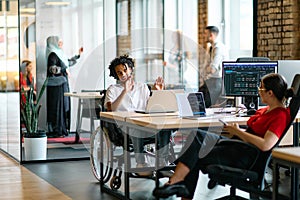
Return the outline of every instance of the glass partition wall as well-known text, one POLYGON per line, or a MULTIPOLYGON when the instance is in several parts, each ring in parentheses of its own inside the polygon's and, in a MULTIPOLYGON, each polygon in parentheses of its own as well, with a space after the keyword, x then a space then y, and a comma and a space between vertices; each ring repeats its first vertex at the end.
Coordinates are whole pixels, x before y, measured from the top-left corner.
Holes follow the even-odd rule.
MULTIPOLYGON (((115 2, 106 0, 72 0, 54 3, 53 1, 42 0, 36 2, 36 45, 37 65, 36 70, 38 79, 37 86, 41 86, 46 78, 47 70, 47 65, 46 50, 47 46, 46 41, 49 36, 57 36, 62 40, 63 44, 62 49, 67 59, 79 54, 79 49, 83 47, 83 52, 75 65, 69 67, 68 81, 70 93, 78 93, 84 90, 100 90, 106 88, 105 68, 108 64, 107 62, 116 55, 115 37, 115 19, 115 2), (104 28, 104 23, 107 18, 111 20, 107 29, 104 28)), ((79 98, 71 97, 70 100, 71 106, 70 117, 69 134, 61 138, 54 136, 48 136, 48 146, 47 159, 89 158, 90 154, 90 127, 89 116, 83 116, 81 130, 79 143, 75 143, 75 137, 77 122, 77 118, 79 102, 79 98)), ((40 115, 40 127, 49 132, 47 120, 47 107, 43 105, 40 115)), ((47 106, 47 94, 43 96, 42 104, 47 106)), ((95 127, 99 126, 99 122, 95 122, 95 127)))
MULTIPOLYGON (((1 80, 0 89, 0 101, 1 105, 0 112, 0 149, 13 157, 20 162, 27 161, 24 155, 22 136, 20 121, 20 85, 19 81, 20 67, 20 63, 24 60, 31 60, 33 68, 32 73, 35 81, 36 91, 39 91, 46 77, 47 62, 45 54, 46 48, 46 39, 50 36, 59 36, 64 42, 63 50, 67 57, 71 57, 77 54, 80 47, 84 47, 84 51, 77 63, 70 70, 69 82, 70 92, 79 92, 84 89, 93 90, 97 90, 105 88, 109 81, 105 78, 107 62, 116 56, 115 27, 115 2, 107 0, 76 0, 60 1, 56 2, 44 0, 0 0, 0 75, 1 80), (104 22, 110 28, 104 29, 104 22)), ((48 138, 47 151, 47 159, 51 160, 75 158, 89 158, 89 139, 90 133, 82 133, 80 143, 74 144, 78 99, 71 98, 71 103, 70 134, 63 138, 48 138)), ((46 94, 44 94, 41 104, 42 105, 39 119, 39 128, 47 131, 47 109, 46 94)), ((89 123, 84 119, 82 125, 82 129, 89 130, 89 123)))
MULTIPOLYGON (((134 58, 136 62, 135 77, 136 81, 152 84, 158 75, 164 77, 167 88, 172 89, 180 88, 189 91, 197 91, 200 69, 206 65, 207 55, 206 47, 197 40, 203 37, 199 27, 204 21, 199 22, 200 16, 207 16, 207 25, 215 25, 220 27, 223 41, 230 51, 230 59, 235 59, 239 56, 251 56, 251 29, 247 30, 247 34, 241 31, 229 31, 234 30, 242 30, 251 23, 251 1, 231 1, 227 5, 224 0, 207 1, 207 14, 203 14, 198 0, 115 0, 60 0, 56 2, 48 0, 0 0, 0 98, 0 149, 6 152, 19 161, 27 161, 23 154, 23 144, 21 135, 20 112, 19 65, 24 60, 31 60, 33 67, 32 73, 36 82, 36 88, 38 92, 47 76, 46 41, 49 36, 59 36, 63 42, 63 52, 69 58, 77 54, 80 47, 83 47, 83 52, 75 65, 69 68, 70 73, 68 78, 70 91, 78 93, 83 90, 99 90, 107 88, 110 84, 115 83, 114 79, 109 77, 108 66, 111 60, 117 55, 128 54, 134 58), (219 13, 211 12, 210 7, 218 8, 219 13), (249 12, 244 12, 246 5, 249 12), (236 42, 235 38, 239 38, 240 43, 236 42)), ((81 142, 74 145, 77 119, 78 98, 71 97, 70 134, 62 138, 48 138, 48 146, 47 159, 51 160, 62 159, 89 158, 89 139, 90 135, 88 131, 80 135, 81 142)), ((47 123, 47 105, 45 92, 42 99, 39 125, 40 129, 48 130, 47 123)), ((81 129, 89 130, 89 118, 83 118, 81 129)), ((95 128, 100 123, 96 121, 95 128)))
POLYGON ((18 87, 19 79, 19 57, 18 16, 18 1, 1 1, 0 2, 0 104, 0 149, 9 154, 17 160, 20 160, 20 134, 19 97, 18 87))

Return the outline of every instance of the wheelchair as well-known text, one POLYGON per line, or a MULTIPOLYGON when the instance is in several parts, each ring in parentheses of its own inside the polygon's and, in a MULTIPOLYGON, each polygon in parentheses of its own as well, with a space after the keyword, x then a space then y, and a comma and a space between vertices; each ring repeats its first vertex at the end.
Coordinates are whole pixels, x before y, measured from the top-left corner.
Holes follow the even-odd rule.
MULTIPOLYGON (((116 141, 112 142, 115 139, 112 139, 110 130, 106 127, 99 126, 93 133, 91 137, 91 152, 90 159, 92 171, 94 175, 97 180, 104 184, 110 181, 109 186, 110 184, 111 189, 116 190, 120 188, 121 184, 122 171, 124 160, 124 150, 123 145, 121 141, 117 142, 116 141)), ((145 151, 146 159, 148 163, 153 163, 155 158, 154 138, 149 138, 149 140, 146 140, 144 145, 146 146, 145 151)), ((172 163, 175 159, 175 154, 172 141, 170 140, 169 147, 170 154, 168 159, 172 163)), ((140 176, 135 173, 131 173, 130 177, 141 178, 148 178, 152 179, 155 177, 149 176, 151 177, 140 176)), ((129 145, 129 152, 132 153, 133 151, 133 147, 131 143, 129 145)), ((130 157, 134 157, 132 154, 130 157)))
MULTIPOLYGON (((109 182, 109 185, 112 190, 118 190, 121 186, 121 179, 123 170, 124 158, 124 152, 123 141, 124 137, 120 129, 113 123, 108 123, 100 121, 100 126, 92 133, 90 141, 91 146, 90 153, 90 160, 91 168, 92 172, 95 177, 101 184, 105 184, 109 182)), ((144 141, 146 159, 148 163, 153 163, 155 156, 155 149, 154 138, 149 138, 144 141)), ((170 141, 168 147, 170 152, 168 160, 171 164, 176 158, 174 148, 173 149, 174 142, 173 138, 174 134, 171 133, 170 141)), ((147 177, 143 176, 140 176, 136 173, 132 172, 129 177, 140 178, 149 178, 154 180, 155 176, 156 175, 147 177)), ((133 146, 131 141, 129 145, 130 158, 134 157, 133 152, 133 146)), ((100 111, 104 111, 103 107, 104 103, 104 97, 102 97, 99 103, 100 111)), ((100 115, 96 117, 100 119, 100 115)), ((103 91, 104 95, 105 97, 105 91, 103 91)))

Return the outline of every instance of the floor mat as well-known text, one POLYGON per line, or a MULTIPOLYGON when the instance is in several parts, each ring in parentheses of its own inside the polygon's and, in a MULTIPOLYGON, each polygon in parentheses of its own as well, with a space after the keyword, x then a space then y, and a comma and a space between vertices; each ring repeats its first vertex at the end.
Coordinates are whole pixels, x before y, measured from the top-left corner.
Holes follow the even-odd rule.
MULTIPOLYGON (((47 143, 59 143, 70 144, 74 144, 75 140, 75 137, 64 137, 62 138, 49 138, 47 139, 47 143)), ((80 138, 79 142, 77 143, 80 144, 85 144, 90 143, 90 138, 80 138)))

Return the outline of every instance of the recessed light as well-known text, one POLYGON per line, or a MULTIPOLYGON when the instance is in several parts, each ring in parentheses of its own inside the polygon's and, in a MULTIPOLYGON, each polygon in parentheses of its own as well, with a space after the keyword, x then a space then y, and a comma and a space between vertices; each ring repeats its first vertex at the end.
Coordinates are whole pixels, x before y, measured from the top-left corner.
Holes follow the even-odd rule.
POLYGON ((58 2, 53 1, 49 2, 45 2, 46 5, 55 6, 66 6, 71 4, 71 2, 58 2))

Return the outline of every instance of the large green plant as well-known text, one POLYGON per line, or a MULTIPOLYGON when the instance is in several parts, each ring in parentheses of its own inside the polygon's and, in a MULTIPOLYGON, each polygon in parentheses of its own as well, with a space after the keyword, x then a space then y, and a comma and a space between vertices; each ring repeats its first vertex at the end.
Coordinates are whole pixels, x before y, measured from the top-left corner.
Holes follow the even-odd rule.
POLYGON ((41 89, 38 93, 38 97, 36 101, 35 102, 33 98, 34 94, 34 89, 31 85, 29 91, 25 91, 23 87, 21 89, 22 93, 25 97, 26 98, 21 98, 21 116, 26 130, 24 133, 24 137, 39 137, 41 133, 38 129, 38 121, 41 104, 39 104, 41 98, 44 92, 47 85, 48 79, 47 77, 43 84, 41 89))

